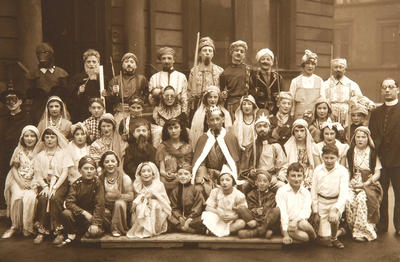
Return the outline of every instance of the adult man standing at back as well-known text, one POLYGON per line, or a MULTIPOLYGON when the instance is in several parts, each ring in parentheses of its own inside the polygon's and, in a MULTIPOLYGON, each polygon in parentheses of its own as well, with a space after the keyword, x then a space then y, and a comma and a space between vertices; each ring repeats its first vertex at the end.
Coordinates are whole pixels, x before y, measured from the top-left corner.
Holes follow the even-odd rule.
POLYGON ((336 122, 340 122, 343 127, 348 126, 349 122, 349 102, 351 97, 356 96, 362 96, 362 93, 358 84, 353 81, 344 75, 347 68, 347 60, 343 58, 337 58, 332 60, 331 61, 331 71, 332 75, 323 83, 322 87, 321 96, 325 97, 330 103, 332 107, 332 120, 336 122))
POLYGON ((172 86, 178 96, 178 101, 182 108, 182 112, 186 113, 188 112, 187 81, 186 77, 183 73, 176 71, 174 67, 175 59, 175 52, 173 48, 167 47, 161 47, 158 52, 158 58, 161 62, 163 67, 162 71, 155 73, 157 74, 152 75, 149 81, 149 102, 154 105, 158 104, 160 99, 160 95, 163 91, 166 86, 172 86))
POLYGON ((399 86, 397 82, 391 78, 386 78, 381 85, 381 92, 384 100, 384 104, 378 107, 371 113, 371 117, 369 123, 369 128, 376 147, 376 151, 382 164, 382 172, 379 180, 382 186, 384 194, 380 209, 381 218, 377 226, 378 232, 383 233, 388 231, 388 188, 391 181, 394 193, 395 204, 394 209, 394 218, 393 222, 397 235, 400 235, 400 157, 399 159, 400 151, 400 106, 398 102, 399 86))
POLYGON ((194 112, 197 108, 202 97, 206 90, 208 86, 215 86, 219 87, 219 78, 224 69, 212 63, 212 59, 215 53, 215 48, 213 40, 209 37, 204 37, 199 40, 199 47, 198 51, 199 57, 199 64, 195 66, 191 69, 189 77, 188 92, 190 104, 190 109, 194 112))

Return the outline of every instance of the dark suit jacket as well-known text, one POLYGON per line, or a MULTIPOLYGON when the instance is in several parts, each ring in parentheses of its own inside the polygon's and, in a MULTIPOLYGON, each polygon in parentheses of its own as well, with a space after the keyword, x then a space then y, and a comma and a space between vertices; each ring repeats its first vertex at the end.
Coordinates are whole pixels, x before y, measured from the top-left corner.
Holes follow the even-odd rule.
POLYGON ((387 130, 385 135, 383 131, 384 127, 385 111, 385 105, 379 106, 371 113, 371 117, 369 123, 369 128, 373 139, 375 144, 376 150, 384 168, 400 167, 400 105, 399 103, 393 107, 389 114, 387 130))

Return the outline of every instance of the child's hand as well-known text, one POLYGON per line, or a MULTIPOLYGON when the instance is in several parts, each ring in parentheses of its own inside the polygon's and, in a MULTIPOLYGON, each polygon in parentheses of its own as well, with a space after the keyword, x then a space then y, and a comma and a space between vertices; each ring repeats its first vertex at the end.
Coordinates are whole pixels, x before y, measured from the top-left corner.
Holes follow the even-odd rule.
POLYGON ((257 215, 261 216, 263 213, 263 207, 259 207, 261 208, 257 208, 256 213, 257 211, 257 215))
POLYGON ((293 241, 291 237, 290 236, 287 236, 283 237, 283 241, 282 239, 283 244, 287 245, 292 244, 293 241))
POLYGON ((258 225, 257 224, 256 220, 252 219, 254 220, 249 220, 251 221, 247 222, 247 224, 250 228, 254 228, 258 225))
POLYGON ((193 219, 192 218, 188 218, 184 224, 183 228, 185 231, 189 229, 189 226, 193 219))
POLYGON ((337 209, 335 208, 331 208, 329 212, 328 221, 331 223, 338 223, 339 221, 339 216, 338 212, 339 213, 337 209))
POLYGON ((288 232, 293 232, 297 230, 297 222, 295 221, 289 221, 288 230, 288 232))

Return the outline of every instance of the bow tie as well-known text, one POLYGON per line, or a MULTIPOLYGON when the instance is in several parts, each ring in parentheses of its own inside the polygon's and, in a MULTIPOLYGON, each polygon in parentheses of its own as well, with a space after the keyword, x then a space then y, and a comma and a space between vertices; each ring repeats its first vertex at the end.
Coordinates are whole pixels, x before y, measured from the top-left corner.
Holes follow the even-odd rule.
POLYGON ((164 69, 161 71, 171 73, 176 70, 173 69, 175 68, 166 69, 162 68, 164 69))

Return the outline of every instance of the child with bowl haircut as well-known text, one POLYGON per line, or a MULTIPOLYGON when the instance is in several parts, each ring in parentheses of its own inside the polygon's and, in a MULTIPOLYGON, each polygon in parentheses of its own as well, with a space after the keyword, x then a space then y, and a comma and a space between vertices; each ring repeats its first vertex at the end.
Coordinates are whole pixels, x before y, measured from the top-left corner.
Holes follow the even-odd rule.
POLYGON ((219 237, 227 236, 244 228, 246 223, 243 219, 239 218, 239 209, 247 208, 247 203, 244 194, 238 190, 235 186, 237 182, 237 176, 230 170, 228 166, 223 165, 222 169, 218 178, 219 187, 213 188, 206 202, 206 208, 202 215, 202 219, 203 223, 207 228, 209 232, 219 237))
POLYGON ((280 217, 283 240, 283 244, 292 244, 293 239, 302 242, 307 242, 316 238, 316 234, 312 226, 308 221, 311 214, 311 194, 305 187, 303 184, 305 178, 304 167, 298 162, 294 162, 287 168, 287 177, 288 183, 278 189, 276 196, 276 202, 280 212, 280 217))
POLYGON ((322 149, 322 154, 323 164, 319 165, 314 171, 311 191, 312 199, 312 211, 315 225, 319 225, 318 230, 318 243, 323 245, 342 249, 344 246, 342 242, 337 239, 340 219, 345 207, 349 192, 349 173, 347 169, 338 163, 339 155, 339 149, 334 145, 325 145, 322 149))
POLYGON ((240 230, 238 233, 239 238, 245 238, 262 237, 271 238, 274 232, 279 231, 279 210, 276 206, 275 195, 275 191, 271 189, 270 185, 271 181, 271 176, 266 170, 258 169, 255 173, 256 180, 255 183, 255 188, 247 194, 246 199, 253 218, 247 224, 251 229, 240 230))
POLYGON ((204 200, 202 192, 195 187, 191 182, 192 174, 192 165, 185 163, 178 169, 177 178, 179 182, 178 186, 172 190, 170 197, 172 212, 171 216, 169 218, 169 231, 180 231, 190 233, 199 233, 203 232, 204 227, 201 220, 201 215, 204 208, 204 200))

